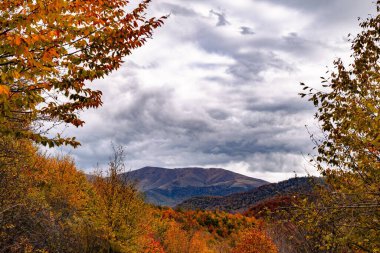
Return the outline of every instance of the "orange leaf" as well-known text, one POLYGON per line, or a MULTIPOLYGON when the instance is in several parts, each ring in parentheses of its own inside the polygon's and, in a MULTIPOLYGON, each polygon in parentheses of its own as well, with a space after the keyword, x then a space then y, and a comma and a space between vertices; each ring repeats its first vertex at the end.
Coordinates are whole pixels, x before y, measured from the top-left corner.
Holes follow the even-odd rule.
POLYGON ((9 95, 10 93, 9 87, 5 85, 0 85, 0 95, 5 94, 5 95, 9 95))
POLYGON ((21 42, 21 37, 16 37, 15 39, 15 43, 16 45, 20 45, 22 41, 21 42))

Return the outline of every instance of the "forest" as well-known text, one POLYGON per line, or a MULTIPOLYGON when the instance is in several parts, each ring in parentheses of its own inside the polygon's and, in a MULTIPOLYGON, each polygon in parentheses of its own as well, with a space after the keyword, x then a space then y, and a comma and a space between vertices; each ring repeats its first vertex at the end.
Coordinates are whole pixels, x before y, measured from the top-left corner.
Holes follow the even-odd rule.
POLYGON ((322 134, 310 136, 318 153, 309 160, 321 173, 322 183, 315 184, 313 190, 303 194, 268 199, 242 213, 237 212, 175 209, 148 204, 133 182, 126 181, 117 175, 125 171, 123 147, 114 147, 114 154, 106 168, 100 169, 90 177, 78 169, 72 157, 68 155, 52 156, 43 151, 42 147, 51 148, 66 145, 76 147, 81 144, 74 136, 67 137, 51 132, 59 123, 79 127, 85 123, 80 117, 81 111, 102 106, 102 91, 92 89, 90 82, 103 78, 120 68, 124 58, 151 39, 154 31, 164 25, 169 16, 148 17, 150 0, 143 0, 131 8, 127 0, 1 0, 0 5, 0 252, 117 252, 176 253, 231 252, 235 253, 320 252, 380 252, 380 28, 380 1, 376 1, 377 14, 360 21, 361 32, 351 39, 351 64, 340 59, 334 60, 334 67, 322 80, 322 89, 316 89, 301 82, 301 96, 309 100, 317 110, 315 117, 322 134))

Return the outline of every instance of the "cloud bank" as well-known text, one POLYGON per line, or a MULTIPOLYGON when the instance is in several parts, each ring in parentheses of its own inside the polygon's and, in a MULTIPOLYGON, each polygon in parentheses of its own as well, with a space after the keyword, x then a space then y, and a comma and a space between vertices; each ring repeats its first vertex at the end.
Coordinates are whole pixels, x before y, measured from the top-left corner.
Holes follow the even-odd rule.
POLYGON ((307 163, 307 154, 313 151, 305 125, 314 126, 313 115, 314 109, 309 103, 298 96, 300 81, 319 86, 319 78, 336 57, 348 58, 350 46, 345 35, 359 31, 357 17, 365 17, 376 10, 371 0, 291 0, 287 1, 275 0, 212 0, 208 1, 194 0, 185 1, 167 0, 153 2, 150 14, 157 15, 171 14, 166 24, 154 34, 154 38, 128 58, 122 67, 110 76, 91 85, 103 91, 104 106, 98 110, 85 112, 81 115, 86 121, 85 127, 79 129, 69 128, 65 130, 65 135, 76 136, 83 144, 77 149, 64 148, 63 151, 73 155, 79 167, 87 171, 93 170, 97 163, 105 165, 111 153, 110 142, 125 146, 127 154, 126 168, 135 169, 145 166, 183 167, 187 166, 220 167, 271 181, 278 181, 292 176, 315 172, 307 163))

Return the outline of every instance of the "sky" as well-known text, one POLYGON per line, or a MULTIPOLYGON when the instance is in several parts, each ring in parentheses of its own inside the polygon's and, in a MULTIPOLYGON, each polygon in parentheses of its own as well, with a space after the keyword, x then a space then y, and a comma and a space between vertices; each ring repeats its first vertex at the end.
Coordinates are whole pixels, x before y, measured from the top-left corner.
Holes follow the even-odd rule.
POLYGON ((325 76, 328 69, 332 70, 332 62, 339 57, 349 63, 350 45, 346 36, 350 33, 355 34, 360 31, 358 17, 364 18, 376 11, 372 0, 225 0, 153 0, 148 15, 160 16, 170 14, 164 25, 155 32, 152 40, 125 59, 123 66, 106 78, 94 82, 89 86, 103 91, 103 106, 95 110, 88 110, 81 114, 86 123, 82 128, 64 128, 64 135, 75 136, 83 145, 78 148, 60 148, 58 152, 69 153, 75 160, 79 168, 87 172, 106 165, 112 153, 111 143, 123 146, 126 152, 126 169, 132 170, 147 166, 174 168, 194 166, 223 168, 254 177, 274 182, 297 176, 318 173, 308 162, 308 154, 314 152, 308 131, 318 132, 317 123, 313 118, 316 109, 305 99, 301 99, 298 94, 301 90, 300 81, 317 88, 320 84, 320 77, 325 76))

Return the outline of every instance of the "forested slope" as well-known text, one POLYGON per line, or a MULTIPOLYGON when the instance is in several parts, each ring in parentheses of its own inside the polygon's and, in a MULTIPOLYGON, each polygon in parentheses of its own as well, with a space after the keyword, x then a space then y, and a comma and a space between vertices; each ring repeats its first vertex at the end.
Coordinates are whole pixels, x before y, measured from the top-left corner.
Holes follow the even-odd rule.
POLYGON ((221 210, 231 212, 242 212, 247 210, 248 208, 261 201, 267 199, 277 196, 298 195, 304 195, 311 192, 314 184, 322 181, 319 179, 308 177, 302 177, 300 178, 294 178, 277 183, 267 184, 246 192, 233 194, 223 197, 208 196, 204 197, 196 197, 186 200, 177 206, 177 208, 189 209, 214 210, 221 210))

